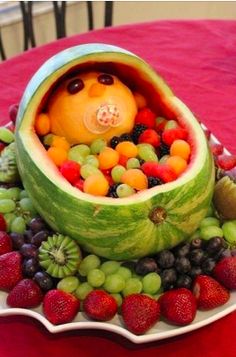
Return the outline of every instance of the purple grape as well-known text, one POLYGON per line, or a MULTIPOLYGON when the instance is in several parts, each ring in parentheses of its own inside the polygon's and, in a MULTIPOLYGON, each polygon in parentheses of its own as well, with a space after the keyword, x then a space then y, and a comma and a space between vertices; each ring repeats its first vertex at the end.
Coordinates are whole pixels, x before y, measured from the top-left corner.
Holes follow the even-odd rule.
POLYGON ((43 231, 40 231, 33 236, 31 240, 31 243, 37 247, 40 247, 41 243, 46 240, 47 240, 48 236, 49 236, 49 232, 45 230, 41 230, 43 231))
POLYGON ((220 237, 212 237, 207 243, 206 250, 210 255, 214 255, 217 252, 221 250, 224 246, 224 239, 220 237))
POLYGON ((23 274, 28 277, 33 277, 35 274, 39 269, 39 265, 38 260, 34 258, 29 258, 31 259, 25 259, 23 262, 23 274))
POLYGON ((147 274, 147 273, 154 272, 158 272, 159 270, 156 262, 153 258, 146 257, 139 259, 137 262, 135 270, 136 273, 143 276, 147 274))
POLYGON ((46 225, 44 221, 41 217, 36 217, 32 219, 29 224, 29 228, 32 230, 33 234, 41 231, 45 229, 46 227, 46 225))
POLYGON ((12 240, 13 248, 15 250, 19 250, 25 243, 25 238, 23 234, 13 232, 9 234, 11 235, 10 236, 12 240))
POLYGON ((53 280, 46 272, 42 271, 38 271, 34 276, 33 280, 39 285, 42 290, 47 291, 51 289, 52 289, 53 285, 53 280))
POLYGON ((36 258, 38 255, 38 250, 36 246, 32 244, 28 243, 26 243, 22 245, 20 249, 20 253, 21 253, 23 257, 28 258, 36 258))
POLYGON ((33 236, 33 234, 32 230, 29 230, 29 229, 25 231, 24 234, 25 240, 27 243, 31 243, 31 240, 33 236))

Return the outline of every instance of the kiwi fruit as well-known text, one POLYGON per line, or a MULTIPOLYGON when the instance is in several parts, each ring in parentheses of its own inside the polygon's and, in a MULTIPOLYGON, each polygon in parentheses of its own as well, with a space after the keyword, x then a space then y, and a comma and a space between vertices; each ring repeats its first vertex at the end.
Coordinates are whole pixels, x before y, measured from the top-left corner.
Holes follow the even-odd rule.
POLYGON ((216 183, 213 196, 213 203, 218 213, 220 218, 223 220, 235 220, 236 218, 236 183, 228 176, 224 176, 216 183))
POLYGON ((50 275, 55 278, 63 278, 67 276, 73 275, 78 269, 79 264, 82 259, 82 257, 80 249, 76 242, 69 237, 59 234, 54 234, 51 236, 49 236, 47 240, 42 243, 39 249, 39 263, 46 271, 50 275))
POLYGON ((19 175, 16 160, 15 147, 15 143, 13 143, 5 147, 1 153, 0 160, 0 182, 5 183, 15 183, 19 181, 19 175))

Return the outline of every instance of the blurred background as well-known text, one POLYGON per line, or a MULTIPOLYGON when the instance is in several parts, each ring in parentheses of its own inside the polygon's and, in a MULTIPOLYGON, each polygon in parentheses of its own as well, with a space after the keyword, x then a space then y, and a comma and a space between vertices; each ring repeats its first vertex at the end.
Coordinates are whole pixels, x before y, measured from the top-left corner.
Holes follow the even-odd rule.
POLYGON ((236 1, 0 1, 0 31, 1 59, 9 58, 29 48, 47 43, 64 36, 68 36, 107 26, 150 21, 164 19, 235 19, 236 13, 236 1))

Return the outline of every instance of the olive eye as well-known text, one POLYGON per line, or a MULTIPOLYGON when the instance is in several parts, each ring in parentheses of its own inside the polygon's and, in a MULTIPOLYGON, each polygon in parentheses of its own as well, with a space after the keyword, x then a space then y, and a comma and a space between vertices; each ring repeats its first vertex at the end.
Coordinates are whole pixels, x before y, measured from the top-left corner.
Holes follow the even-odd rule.
POLYGON ((77 78, 78 79, 74 79, 69 82, 67 86, 67 91, 71 94, 75 94, 82 90, 84 87, 84 82, 82 80, 77 78))
POLYGON ((103 74, 99 75, 97 79, 99 83, 106 85, 112 85, 114 82, 114 80, 112 76, 108 74, 103 74))

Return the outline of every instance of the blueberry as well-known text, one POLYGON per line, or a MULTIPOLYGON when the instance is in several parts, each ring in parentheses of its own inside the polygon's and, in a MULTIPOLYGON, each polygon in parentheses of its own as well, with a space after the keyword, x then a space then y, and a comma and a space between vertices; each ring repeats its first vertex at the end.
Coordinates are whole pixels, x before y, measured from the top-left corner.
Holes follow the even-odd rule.
POLYGON ((201 269, 202 267, 203 273, 207 274, 211 274, 216 264, 215 260, 211 258, 207 258, 202 264, 201 269))
POLYGON ((168 290, 174 287, 175 284, 177 279, 177 274, 175 269, 171 268, 169 269, 164 269, 164 270, 160 272, 161 279, 164 290, 168 290))
POLYGON ((197 275, 198 275, 202 274, 202 270, 200 266, 192 266, 192 267, 189 273, 188 273, 193 280, 197 275))
POLYGON ((114 81, 113 77, 109 74, 103 73, 105 74, 100 74, 97 79, 99 83, 106 85, 111 85, 115 82, 114 81))
POLYGON ((198 248, 194 249, 190 252, 189 257, 190 260, 192 264, 197 266, 201 264, 206 257, 206 253, 201 249, 196 249, 198 248))
POLYGON ((221 250, 224 246, 224 242, 223 238, 219 237, 212 237, 207 243, 206 250, 210 255, 214 255, 217 252, 221 250))
POLYGON ((81 79, 77 78, 72 80, 68 83, 67 87, 67 91, 71 94, 75 94, 82 90, 84 87, 84 83, 81 79))
POLYGON ((169 268, 173 267, 175 260, 174 254, 170 251, 168 250, 164 250, 157 254, 156 259, 158 265, 162 268, 169 268))
POLYGON ((186 244, 182 244, 176 247, 175 246, 174 253, 177 258, 178 257, 183 257, 187 256, 190 250, 190 243, 184 243, 186 244))
POLYGON ((196 238, 192 240, 190 244, 190 248, 193 249, 201 248, 203 247, 203 243, 204 243, 202 239, 198 238, 196 238))
POLYGON ((183 288, 191 289, 192 281, 191 277, 185 274, 181 274, 183 275, 179 275, 176 282, 176 287, 180 288, 184 287, 183 288))
POLYGON ((188 258, 184 257, 179 257, 181 258, 177 258, 175 262, 175 266, 176 270, 180 273, 186 273, 190 271, 191 269, 191 264, 188 258))

